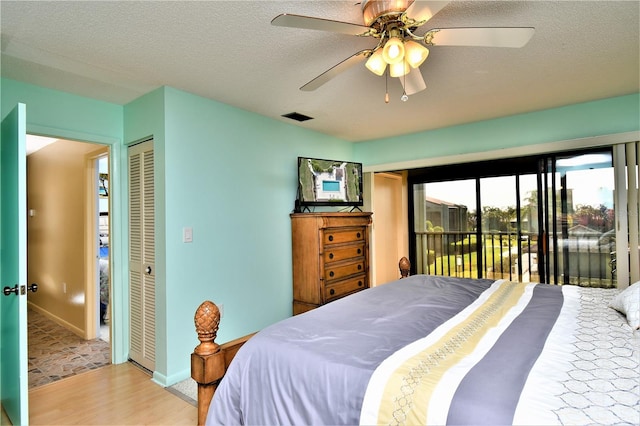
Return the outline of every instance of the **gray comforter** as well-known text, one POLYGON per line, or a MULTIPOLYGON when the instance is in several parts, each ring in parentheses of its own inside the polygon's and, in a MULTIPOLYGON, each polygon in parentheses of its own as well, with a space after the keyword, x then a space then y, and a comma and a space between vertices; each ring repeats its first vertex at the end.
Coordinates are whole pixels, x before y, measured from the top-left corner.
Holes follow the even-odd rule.
POLYGON ((640 336, 635 336, 621 314, 607 307, 607 301, 618 291, 538 284, 517 284, 432 276, 415 276, 367 290, 280 322, 259 332, 241 348, 216 393, 209 410, 207 424, 296 425, 327 424, 520 424, 524 425, 557 424, 640 424, 640 336), (409 386, 390 386, 389 371, 399 375, 409 386), (422 383, 435 381, 440 376, 434 388, 427 386, 428 399, 423 397, 422 383), (475 332, 485 326, 484 337, 478 338, 475 332), (414 400, 407 411, 405 400, 414 400))
POLYGON ((400 348, 428 334, 437 327, 460 312, 492 284, 494 280, 477 280, 432 276, 418 275, 366 290, 323 306, 315 310, 282 321, 259 332, 241 348, 216 392, 209 410, 208 424, 292 425, 331 424, 359 424, 362 402, 370 376, 381 362, 400 348))

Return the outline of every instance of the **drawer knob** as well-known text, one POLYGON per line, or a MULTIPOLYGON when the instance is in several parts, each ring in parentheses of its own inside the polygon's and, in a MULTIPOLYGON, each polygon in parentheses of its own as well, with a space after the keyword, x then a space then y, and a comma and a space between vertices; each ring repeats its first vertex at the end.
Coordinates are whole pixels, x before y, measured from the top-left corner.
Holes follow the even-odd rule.
POLYGON ((333 259, 334 258, 334 254, 333 253, 329 253, 329 259, 333 259))
POLYGON ((357 254, 361 254, 361 252, 362 252, 360 248, 357 249, 357 254))
POLYGON ((334 295, 335 294, 335 290, 334 289, 330 289, 330 295, 334 295))
POLYGON ((334 275, 334 271, 330 271, 329 274, 330 277, 333 277, 334 275))
POLYGON ((361 234, 359 231, 357 234, 357 238, 361 238, 361 234))
POLYGON ((358 270, 361 270, 362 269, 362 265, 359 264, 358 266, 358 270))
POLYGON ((358 281, 358 285, 360 288, 363 284, 363 282, 362 281, 358 281))
POLYGON ((328 238, 329 241, 333 241, 333 235, 329 235, 328 238))

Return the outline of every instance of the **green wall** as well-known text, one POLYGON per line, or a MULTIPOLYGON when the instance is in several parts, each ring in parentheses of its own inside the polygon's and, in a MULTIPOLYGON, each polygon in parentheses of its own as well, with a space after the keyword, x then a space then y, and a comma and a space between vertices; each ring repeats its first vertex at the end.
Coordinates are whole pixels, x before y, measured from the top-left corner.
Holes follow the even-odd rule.
POLYGON ((25 103, 27 107, 27 133, 51 135, 83 141, 113 144, 121 142, 123 127, 123 110, 122 106, 74 95, 2 78, 0 82, 0 116, 4 117, 19 102, 25 103))
MULTIPOLYGON (((155 240, 155 270, 154 275, 156 292, 155 296, 156 304, 156 353, 154 379, 159 382, 166 385, 166 380, 168 368, 167 361, 167 344, 168 338, 166 330, 167 316, 165 307, 166 291, 166 253, 164 228, 165 228, 165 187, 164 150, 165 138, 164 89, 160 88, 153 91, 124 106, 124 145, 128 146, 152 138, 154 142, 154 179, 155 227, 156 231, 155 240)), ((128 214, 129 208, 128 197, 123 197, 123 207, 120 211, 124 224, 129 222, 128 214)), ((124 287, 119 295, 120 306, 129 306, 128 287, 124 287)), ((128 236, 124 231, 122 252, 126 264, 128 265, 128 236)), ((122 170, 126 170, 128 163, 128 154, 127 149, 123 149, 120 160, 122 170)), ((122 175, 122 192, 128 195, 128 175, 125 171, 122 175)), ((126 326, 123 331, 128 342, 129 336, 129 317, 125 314, 121 319, 126 326)), ((124 269, 120 271, 120 282, 128 284, 128 270, 124 269)))
POLYGON ((291 314, 291 239, 289 215, 293 208, 296 193, 297 159, 299 155, 346 159, 353 158, 353 144, 267 118, 171 88, 161 88, 125 106, 125 144, 153 134, 156 171, 157 215, 156 231, 157 351, 155 380, 168 385, 189 375, 189 355, 197 343, 192 317, 199 304, 208 299, 225 306, 217 341, 223 342, 260 329, 291 314), (193 243, 182 243, 183 227, 193 228, 193 243))
POLYGON ((110 238, 116 265, 122 265, 114 282, 113 297, 117 299, 115 363, 126 360, 127 325, 127 255, 126 145, 150 137, 154 138, 156 181, 156 221, 157 350, 155 380, 167 386, 189 375, 189 356, 197 343, 192 316, 201 301, 208 299, 225 306, 217 341, 223 342, 260 329, 291 314, 291 240, 289 216, 296 196, 296 157, 304 156, 362 161, 366 166, 482 151, 638 130, 640 95, 637 94, 425 132, 401 137, 354 144, 167 87, 155 90, 124 106, 107 103, 2 78, 0 87, 2 118, 19 102, 27 104, 27 132, 111 144, 112 156, 114 226, 110 238), (193 228, 193 243, 182 243, 183 227, 193 228))
POLYGON ((156 184, 156 227, 157 349, 155 379, 166 386, 189 376, 190 354, 198 342, 193 323, 193 313, 206 298, 225 305, 218 341, 222 342, 259 329, 291 314, 291 245, 289 214, 293 208, 296 194, 297 156, 353 159, 353 144, 170 88, 157 89, 124 106, 112 104, 2 78, 0 87, 2 117, 20 101, 27 105, 27 132, 112 145, 112 198, 113 226, 110 241, 114 263, 112 296, 114 300, 114 362, 126 362, 128 337, 127 256, 127 145, 149 137, 154 137, 156 184), (182 243, 182 227, 193 227, 193 243, 182 243))
MULTIPOLYGON (((4 117, 8 113, 20 102, 26 104, 26 129, 27 133, 109 145, 112 153, 116 158, 120 155, 123 132, 123 110, 122 106, 28 84, 9 79, 1 78, 0 83, 0 116, 4 117)), ((126 334, 116 331, 112 340, 114 362, 126 362, 127 352, 125 343, 126 334)), ((116 216, 112 221, 112 238, 110 243, 111 247, 117 247, 121 240, 123 225, 121 218, 116 216)), ((112 178, 110 183, 114 188, 118 188, 119 180, 119 163, 112 162, 110 171, 112 178)), ((112 207, 119 208, 121 192, 116 190, 111 197, 112 207)), ((122 266, 121 250, 114 250, 113 261, 122 266)), ((119 327, 125 327, 126 323, 119 322, 119 327)))
POLYGON ((629 95, 506 117, 417 133, 399 137, 374 140, 357 143, 355 147, 355 158, 367 166, 460 154, 488 151, 574 139, 634 131, 640 130, 640 93, 629 95))

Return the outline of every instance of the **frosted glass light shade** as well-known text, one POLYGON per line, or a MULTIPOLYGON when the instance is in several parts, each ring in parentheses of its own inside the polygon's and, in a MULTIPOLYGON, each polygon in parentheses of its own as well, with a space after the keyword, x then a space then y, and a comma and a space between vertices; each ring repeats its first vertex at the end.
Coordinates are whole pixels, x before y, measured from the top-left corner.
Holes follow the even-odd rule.
POLYGON ((394 64, 390 64, 390 76, 393 77, 401 77, 409 73, 410 69, 411 69, 407 61, 402 61, 394 64))
POLYGON ((366 62, 365 65, 371 72, 379 76, 382 76, 386 69, 387 65, 383 58, 382 49, 378 49, 372 54, 366 62))
POLYGON ((404 43, 400 38, 396 37, 391 37, 384 46, 382 50, 382 54, 385 61, 389 64, 394 64, 402 62, 404 58, 405 52, 404 43))
POLYGON ((422 45, 414 41, 409 40, 404 43, 405 51, 405 58, 409 65, 413 68, 418 68, 427 58, 429 54, 429 50, 422 45))

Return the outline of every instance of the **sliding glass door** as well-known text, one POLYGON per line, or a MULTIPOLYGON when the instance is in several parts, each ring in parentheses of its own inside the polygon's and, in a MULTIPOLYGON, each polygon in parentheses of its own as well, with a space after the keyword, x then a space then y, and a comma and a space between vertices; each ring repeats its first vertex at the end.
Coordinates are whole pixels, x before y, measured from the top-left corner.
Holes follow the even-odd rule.
POLYGON ((614 174, 611 151, 560 156, 548 161, 552 167, 547 174, 546 196, 549 201, 549 214, 552 224, 552 231, 548 245, 548 279, 551 283, 609 287, 614 286, 615 244, 614 213, 614 174))
POLYGON ((613 172, 610 149, 601 150, 438 167, 411 171, 409 175, 410 192, 411 254, 416 273, 464 277, 502 279, 525 282, 590 285, 609 287, 615 285, 614 264, 615 232, 613 228, 613 172))
POLYGON ((475 241, 476 225, 472 213, 475 209, 476 201, 475 190, 476 184, 474 179, 441 182, 432 182, 414 185, 414 198, 423 201, 414 203, 414 217, 415 243, 419 254, 416 258, 418 270, 434 275, 477 277, 476 264, 478 260, 475 241))

